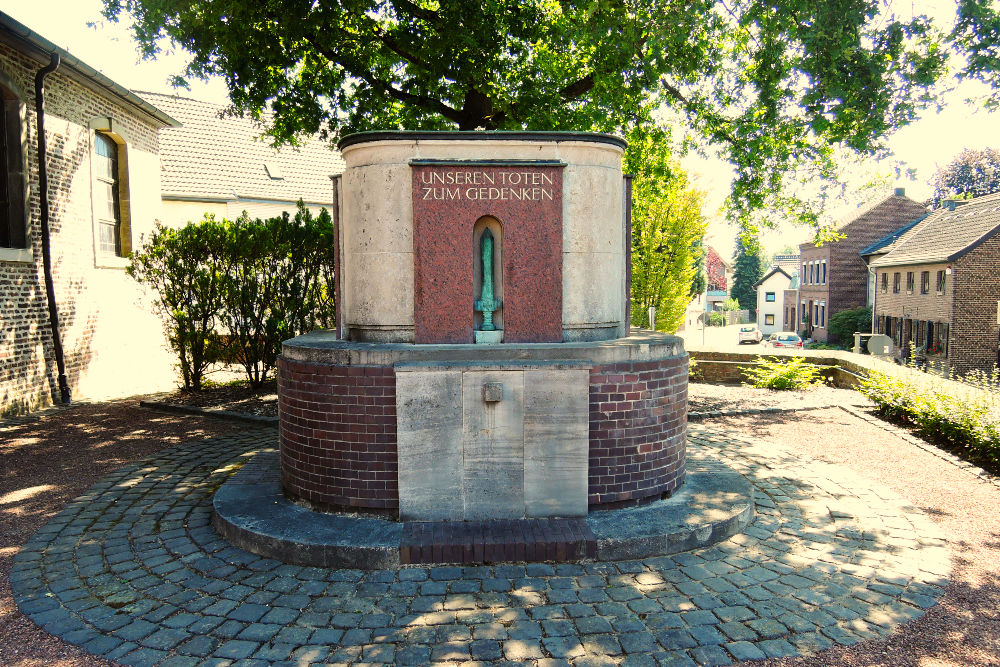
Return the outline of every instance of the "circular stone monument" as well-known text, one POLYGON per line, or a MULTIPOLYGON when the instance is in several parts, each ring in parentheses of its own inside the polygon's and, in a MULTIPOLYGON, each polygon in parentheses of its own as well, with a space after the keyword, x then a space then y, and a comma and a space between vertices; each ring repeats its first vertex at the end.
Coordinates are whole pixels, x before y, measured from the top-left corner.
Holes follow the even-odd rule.
POLYGON ((667 498, 685 479, 687 355, 678 336, 629 331, 629 197, 620 165, 625 142, 614 136, 590 133, 371 132, 348 136, 339 143, 346 166, 338 185, 337 238, 337 330, 310 333, 285 342, 278 372, 281 484, 286 497, 318 510, 368 512, 406 521, 465 521, 587 516, 588 512, 667 498))

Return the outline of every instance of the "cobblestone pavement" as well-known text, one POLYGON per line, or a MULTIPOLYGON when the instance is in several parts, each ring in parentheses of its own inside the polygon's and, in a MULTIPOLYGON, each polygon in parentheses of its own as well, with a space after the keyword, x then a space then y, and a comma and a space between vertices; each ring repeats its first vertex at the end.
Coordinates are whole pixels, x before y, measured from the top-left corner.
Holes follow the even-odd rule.
POLYGON ((549 565, 541 563, 471 567, 419 567, 372 571, 303 568, 261 558, 230 546, 210 527, 211 493, 252 453, 275 446, 273 429, 248 430, 245 434, 187 443, 122 469, 95 485, 48 523, 20 551, 10 578, 20 609, 49 632, 91 652, 128 665, 250 665, 352 663, 424 664, 461 662, 596 665, 725 665, 739 660, 813 652, 886 634, 899 624, 917 617, 942 594, 950 567, 947 548, 935 524, 891 490, 840 467, 797 457, 789 447, 735 439, 716 427, 690 425, 688 454, 692 465, 718 459, 747 476, 758 490, 758 519, 743 535, 703 550, 637 561, 549 565))

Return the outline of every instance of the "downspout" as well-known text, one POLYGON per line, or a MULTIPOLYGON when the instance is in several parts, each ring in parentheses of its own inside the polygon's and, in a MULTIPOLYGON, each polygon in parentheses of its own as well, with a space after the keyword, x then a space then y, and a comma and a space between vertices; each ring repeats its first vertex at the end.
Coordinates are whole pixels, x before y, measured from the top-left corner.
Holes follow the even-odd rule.
POLYGON ((69 404, 71 395, 65 371, 65 365, 59 327, 58 314, 51 268, 51 258, 49 218, 48 183, 46 161, 46 144, 44 126, 44 80, 46 76, 57 69, 61 63, 59 53, 51 53, 50 64, 37 71, 35 78, 36 121, 37 131, 41 235, 41 241, 44 275, 51 331, 58 372, 58 384, 62 403, 69 404))

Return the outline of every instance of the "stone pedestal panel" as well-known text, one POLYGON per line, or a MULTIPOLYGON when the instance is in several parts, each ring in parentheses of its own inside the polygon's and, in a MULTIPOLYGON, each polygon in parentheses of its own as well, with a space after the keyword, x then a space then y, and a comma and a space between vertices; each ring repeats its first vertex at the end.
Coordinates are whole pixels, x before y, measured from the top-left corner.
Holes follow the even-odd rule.
POLYGON ((587 431, 589 379, 588 368, 565 368, 501 366, 493 369, 450 364, 434 366, 398 366, 397 371, 398 450, 400 519, 420 521, 498 519, 587 515, 587 431))

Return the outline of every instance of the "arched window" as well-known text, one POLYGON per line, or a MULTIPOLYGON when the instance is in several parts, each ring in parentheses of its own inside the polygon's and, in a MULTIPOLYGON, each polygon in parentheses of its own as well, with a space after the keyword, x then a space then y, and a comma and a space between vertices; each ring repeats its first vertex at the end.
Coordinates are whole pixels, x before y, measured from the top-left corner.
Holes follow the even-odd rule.
POLYGON ((24 201, 24 166, 22 124, 22 104, 17 95, 0 81, 0 161, 0 248, 22 249, 27 247, 27 234, 24 201))

